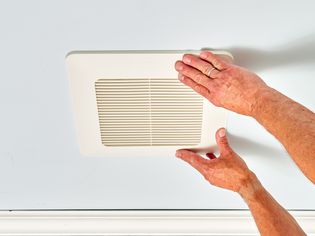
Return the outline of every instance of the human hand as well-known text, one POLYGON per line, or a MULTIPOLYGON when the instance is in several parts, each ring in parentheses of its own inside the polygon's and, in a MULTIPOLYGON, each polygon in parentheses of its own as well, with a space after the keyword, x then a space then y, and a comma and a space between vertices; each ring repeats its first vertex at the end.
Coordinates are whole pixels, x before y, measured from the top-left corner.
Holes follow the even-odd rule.
POLYGON ((253 182, 252 180, 256 179, 254 173, 250 171, 246 164, 231 148, 228 143, 225 129, 221 127, 216 133, 216 139, 218 147, 219 147, 220 155, 218 158, 212 153, 208 153, 207 155, 210 159, 206 159, 195 153, 191 151, 183 149, 176 151, 176 156, 181 159, 187 162, 201 173, 208 182, 213 185, 219 187, 237 192, 242 195, 248 195, 253 188, 250 188, 250 186, 253 182))
POLYGON ((177 61, 175 65, 176 70, 179 72, 179 79, 185 84, 203 96, 216 106, 223 107, 229 110, 245 115, 254 116, 258 101, 262 93, 270 89, 259 76, 241 67, 234 65, 220 57, 208 51, 204 51, 200 53, 200 57, 192 54, 185 54, 182 61, 177 61))

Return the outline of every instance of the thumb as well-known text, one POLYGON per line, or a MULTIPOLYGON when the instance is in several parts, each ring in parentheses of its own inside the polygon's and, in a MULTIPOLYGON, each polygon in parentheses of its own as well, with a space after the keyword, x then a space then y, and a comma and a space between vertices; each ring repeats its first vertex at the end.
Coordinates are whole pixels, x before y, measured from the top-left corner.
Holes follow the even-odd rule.
POLYGON ((219 128, 221 129, 217 130, 216 135, 216 140, 220 153, 220 154, 225 153, 231 151, 231 149, 228 143, 226 132, 226 129, 224 128, 219 128))

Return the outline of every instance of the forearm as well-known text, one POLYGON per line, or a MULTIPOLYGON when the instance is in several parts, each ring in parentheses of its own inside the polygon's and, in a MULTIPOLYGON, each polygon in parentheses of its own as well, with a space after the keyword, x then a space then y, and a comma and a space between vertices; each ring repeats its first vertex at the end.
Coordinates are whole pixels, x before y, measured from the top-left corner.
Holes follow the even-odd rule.
POLYGON ((241 190, 240 194, 247 204, 254 218, 261 235, 288 235, 289 231, 291 235, 306 235, 303 231, 299 226, 295 220, 284 208, 280 206, 272 196, 265 190, 259 181, 253 173, 250 179, 241 190))
POLYGON ((253 117, 271 133, 282 143, 295 162, 307 177, 315 184, 315 114, 305 107, 275 90, 270 88, 263 91, 257 96, 257 103, 254 110, 253 117))

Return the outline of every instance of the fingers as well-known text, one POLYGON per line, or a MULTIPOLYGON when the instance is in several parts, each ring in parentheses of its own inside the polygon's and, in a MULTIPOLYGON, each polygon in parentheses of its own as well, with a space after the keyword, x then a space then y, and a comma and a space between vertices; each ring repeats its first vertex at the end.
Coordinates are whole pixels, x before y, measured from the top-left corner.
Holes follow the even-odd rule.
POLYGON ((200 71, 190 66, 185 64, 181 61, 177 61, 175 64, 175 69, 180 73, 190 78, 196 82, 197 83, 209 89, 210 91, 213 86, 213 82, 212 79, 211 79, 200 71))
POLYGON ((188 163, 202 174, 205 174, 206 172, 206 168, 209 164, 209 161, 205 159, 197 154, 191 151, 183 149, 181 149, 176 151, 176 157, 177 157, 187 162, 188 163))
POLYGON ((226 134, 226 130, 223 128, 219 128, 221 129, 217 130, 216 135, 216 141, 221 155, 222 154, 232 151, 231 150, 231 149, 228 143, 227 137, 226 134))
POLYGON ((195 55, 189 54, 185 54, 183 57, 183 62, 188 65, 197 69, 207 76, 211 78, 217 78, 219 72, 218 70, 214 68, 212 64, 203 60, 199 57, 195 55))
POLYGON ((205 60, 211 63, 213 66, 219 70, 223 70, 227 68, 228 66, 228 64, 222 59, 218 56, 209 51, 204 51, 200 53, 200 57, 205 60))
POLYGON ((178 77, 181 82, 190 87, 196 92, 203 96, 204 97, 208 99, 210 98, 210 91, 208 89, 201 85, 197 83, 191 79, 181 74, 180 73, 178 77))

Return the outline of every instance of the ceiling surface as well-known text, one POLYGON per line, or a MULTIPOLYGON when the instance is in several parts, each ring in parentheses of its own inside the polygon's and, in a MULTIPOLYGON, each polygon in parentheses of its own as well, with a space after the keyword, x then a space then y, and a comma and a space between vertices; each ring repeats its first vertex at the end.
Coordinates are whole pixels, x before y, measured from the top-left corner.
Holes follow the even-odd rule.
MULTIPOLYGON (((315 109, 315 21, 314 16, 315 2, 310 0, 278 1, 255 1, 251 0, 229 1, 152 1, 144 0, 124 1, 120 0, 110 1, 85 0, 51 1, 30 0, 26 1, 2 0, 0 4, 0 109, 0 209, 246 209, 246 205, 237 194, 211 186, 198 173, 185 163, 175 158, 173 152, 166 156, 151 158, 140 158, 128 156, 121 158, 88 158, 80 155, 77 142, 68 84, 65 69, 65 55, 72 50, 177 50, 206 48, 223 49, 233 53, 237 63, 255 71, 270 85, 313 110, 315 109)), ((289 209, 315 209, 315 187, 301 173, 278 142, 251 118, 229 113, 228 129, 231 146, 242 156, 264 185, 283 206, 289 209)))

